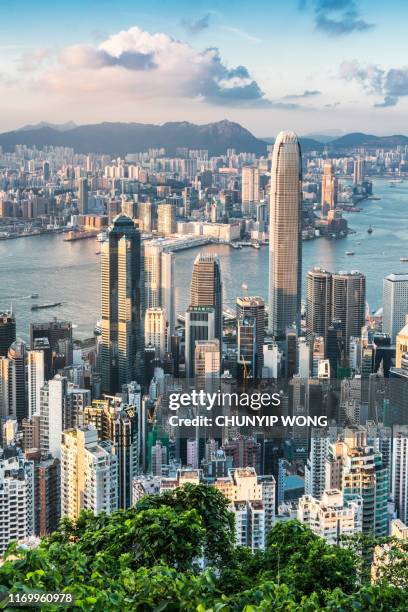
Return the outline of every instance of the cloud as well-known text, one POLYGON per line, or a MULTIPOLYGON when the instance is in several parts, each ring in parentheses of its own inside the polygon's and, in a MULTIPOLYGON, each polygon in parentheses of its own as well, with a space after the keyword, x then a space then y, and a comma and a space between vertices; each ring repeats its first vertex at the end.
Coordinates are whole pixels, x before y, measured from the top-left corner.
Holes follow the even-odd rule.
POLYGON ((40 48, 26 52, 22 55, 20 57, 18 61, 18 70, 22 72, 30 72, 36 70, 41 67, 44 62, 51 57, 52 53, 49 49, 43 48, 40 48))
POLYGON ((321 95, 321 91, 319 90, 303 90, 305 91, 301 94, 289 94, 285 96, 284 95, 284 99, 300 99, 313 97, 321 95))
POLYGON ((249 42, 256 43, 261 43, 262 41, 261 39, 250 34, 246 32, 239 28, 235 27, 227 26, 224 25, 220 28, 223 30, 236 35, 241 38, 249 42))
POLYGON ((330 36, 340 36, 349 34, 355 32, 362 32, 370 30, 374 27, 374 24, 369 23, 361 17, 356 0, 300 0, 299 5, 300 10, 312 10, 314 14, 315 28, 330 36))
POLYGON ((67 47, 60 51, 54 64, 45 68, 37 85, 68 97, 89 96, 97 95, 119 101, 158 98, 162 100, 175 99, 193 99, 216 105, 252 107, 262 107, 275 105, 266 96, 261 88, 245 66, 228 67, 217 48, 209 48, 199 51, 187 43, 175 39, 164 33, 151 34, 135 26, 112 35, 97 46, 79 44, 67 47))
POLYGON ((340 67, 340 76, 347 81, 357 81, 369 95, 379 95, 383 97, 383 100, 375 103, 374 106, 382 108, 396 106, 400 97, 408 96, 408 67, 385 70, 375 65, 362 66, 356 61, 350 62, 343 62, 340 67))
POLYGON ((190 20, 182 19, 181 22, 182 27, 190 34, 193 35, 199 34, 210 26, 211 13, 208 13, 196 20, 190 20))

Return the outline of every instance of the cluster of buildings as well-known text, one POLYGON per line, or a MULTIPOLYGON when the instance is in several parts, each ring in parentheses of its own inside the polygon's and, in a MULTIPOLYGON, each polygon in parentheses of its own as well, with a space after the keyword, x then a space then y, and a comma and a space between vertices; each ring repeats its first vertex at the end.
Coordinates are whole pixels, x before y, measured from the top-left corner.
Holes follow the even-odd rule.
POLYGON ((302 244, 306 227, 332 232, 346 231, 339 208, 342 189, 338 174, 355 175, 351 196, 367 197, 376 167, 401 171, 404 157, 384 154, 337 158, 331 162, 311 156, 303 160, 298 139, 294 132, 281 132, 266 159, 228 151, 225 157, 210 158, 207 151, 180 150, 172 159, 162 149, 113 161, 105 156, 79 156, 66 149, 50 148, 40 152, 17 146, 14 154, 2 154, 8 165, 0 173, 0 217, 14 223, 29 219, 61 227, 72 217, 87 227, 106 227, 101 243, 101 319, 89 349, 77 349, 70 322, 56 320, 30 324, 30 343, 19 341, 13 312, 0 313, 0 555, 12 540, 49 534, 56 529, 61 516, 77 518, 82 508, 107 513, 133 505, 144 494, 157 494, 189 482, 213 485, 225 494, 236 517, 236 541, 254 549, 263 548, 273 522, 295 516, 333 544, 343 536, 361 532, 382 536, 408 522, 408 430, 405 416, 408 405, 408 283, 407 275, 391 274, 384 280, 383 320, 366 313, 366 278, 358 271, 330 271, 314 268, 306 272, 306 308, 301 308, 302 244), (199 426, 183 437, 166 420, 169 394, 186 386, 217 389, 221 384, 237 390, 253 385, 280 390, 282 415, 328 416, 327 431, 293 425, 285 433, 255 429, 245 432, 228 425, 214 438, 199 426), (174 258, 181 241, 206 237, 229 243, 237 238, 269 242, 269 297, 237 295, 235 311, 223 308, 223 261, 214 254, 199 253, 194 261, 188 306, 184 313, 175 313, 174 258), (321 200, 319 218, 303 206, 318 175, 321 200))

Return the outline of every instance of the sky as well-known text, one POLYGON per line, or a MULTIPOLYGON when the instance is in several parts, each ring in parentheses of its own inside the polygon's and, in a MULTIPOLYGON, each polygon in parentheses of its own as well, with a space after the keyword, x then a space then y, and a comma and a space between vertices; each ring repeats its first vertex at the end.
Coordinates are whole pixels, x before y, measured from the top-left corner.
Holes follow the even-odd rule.
POLYGON ((406 121, 408 106, 408 43, 406 32, 408 4, 402 0, 287 0, 230 1, 139 0, 115 2, 106 0, 56 1, 0 0, 0 132, 44 121, 58 123, 72 121, 81 124, 116 121, 160 124, 169 121, 189 121, 201 124, 226 119, 239 122, 259 137, 273 136, 282 129, 292 129, 301 134, 333 134, 354 131, 381 134, 408 133, 406 121))

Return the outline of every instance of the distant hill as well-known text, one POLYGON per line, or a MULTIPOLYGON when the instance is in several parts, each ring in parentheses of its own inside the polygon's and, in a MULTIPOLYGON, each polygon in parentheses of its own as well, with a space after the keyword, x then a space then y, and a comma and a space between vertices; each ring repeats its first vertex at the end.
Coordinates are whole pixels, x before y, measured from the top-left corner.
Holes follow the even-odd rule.
POLYGON ((74 121, 69 121, 61 124, 55 124, 46 122, 42 122, 33 125, 31 124, 26 125, 15 131, 26 131, 37 130, 46 127, 54 129, 58 131, 65 131, 70 130, 78 126, 74 121))
POLYGON ((350 133, 331 141, 327 146, 331 149, 335 149, 365 147, 392 148, 399 145, 404 145, 408 144, 408 137, 403 135, 381 136, 372 135, 361 133, 350 133))
MULTIPOLYGON (((325 145, 317 140, 308 137, 304 137, 300 136, 299 138, 301 146, 302 152, 317 151, 323 151, 325 145)), ((275 140, 275 137, 265 137, 261 139, 268 144, 273 144, 275 140)))
POLYGON ((233 148, 238 152, 250 152, 260 155, 266 154, 266 144, 237 123, 225 120, 204 125, 198 125, 187 122, 173 122, 160 125, 133 123, 106 123, 77 126, 62 130, 60 126, 27 126, 23 131, 17 130, 0 134, 0 146, 7 151, 13 150, 16 144, 41 147, 47 145, 72 147, 77 153, 105 153, 114 156, 123 156, 129 153, 146 151, 150 148, 165 147, 168 154, 174 154, 177 147, 186 147, 194 149, 208 149, 211 155, 224 154, 228 148, 233 148))

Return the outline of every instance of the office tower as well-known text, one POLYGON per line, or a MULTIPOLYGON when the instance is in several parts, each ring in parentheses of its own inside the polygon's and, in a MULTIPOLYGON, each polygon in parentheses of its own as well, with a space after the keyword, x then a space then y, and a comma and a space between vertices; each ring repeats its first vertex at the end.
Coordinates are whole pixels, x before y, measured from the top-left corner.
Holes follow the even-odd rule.
MULTIPOLYGON (((52 358, 56 356, 52 350, 48 338, 35 338, 33 347, 31 345, 31 350, 35 351, 39 351, 43 353, 44 369, 44 380, 49 380, 53 375, 53 370, 57 365, 56 361, 52 358)), ((72 354, 72 343, 67 340, 59 340, 58 343, 66 342, 70 347, 70 351, 72 354)), ((70 361, 64 362, 64 366, 72 364, 72 358, 71 356, 70 361)))
POLYGON ((83 418, 85 407, 91 404, 91 392, 89 389, 79 388, 70 384, 67 386, 66 401, 64 412, 64 429, 72 429, 83 425, 83 418))
POLYGON ((396 362, 395 364, 396 368, 401 368, 401 361, 404 354, 408 352, 408 313, 405 319, 405 323, 401 330, 398 333, 396 337, 396 362))
POLYGON ((31 350, 27 352, 28 386, 28 416, 39 415, 40 413, 40 391, 45 382, 44 369, 44 352, 42 351, 31 350))
POLYGON ((2 312, 0 315, 0 357, 7 357, 9 349, 11 345, 16 339, 16 323, 14 315, 10 312, 2 312))
POLYGON ((61 516, 77 519, 81 510, 86 509, 91 511, 96 515, 102 511, 108 514, 118 509, 118 481, 117 458, 112 451, 111 443, 106 441, 99 443, 97 430, 91 426, 63 431, 61 446, 61 516))
POLYGON ((357 496, 351 500, 344 499, 344 495, 340 490, 332 489, 333 490, 324 491, 320 500, 309 494, 302 496, 299 500, 297 512, 297 519, 301 522, 306 525, 317 535, 326 539, 329 544, 334 545, 339 544, 341 536, 353 536, 362 531, 362 499, 357 496))
POLYGON ((155 347, 157 356, 162 360, 164 359, 165 355, 168 351, 168 340, 169 338, 168 333, 169 331, 166 311, 162 308, 148 308, 145 313, 144 326, 144 336, 145 346, 151 345, 155 347))
POLYGON ((165 252, 160 244, 156 241, 144 241, 143 246, 143 309, 160 307, 166 310, 168 320, 170 336, 174 333, 175 321, 175 297, 174 274, 174 267, 175 255, 171 252, 165 252))
POLYGON ((250 217, 254 214, 256 203, 259 202, 260 197, 259 190, 259 169, 251 166, 244 166, 242 169, 242 212, 244 216, 250 217))
POLYGON ((60 458, 60 454, 61 432, 66 428, 65 417, 67 398, 67 378, 56 375, 53 379, 45 383, 40 392, 40 448, 42 455, 46 455, 50 454, 54 457, 60 458))
POLYGON ((9 414, 11 415, 21 423, 23 419, 27 417, 28 411, 26 392, 26 348, 24 342, 17 340, 10 346, 8 353, 8 358, 10 370, 10 377, 9 414))
POLYGON ((270 194, 270 214, 269 265, 269 328, 272 334, 277 337, 283 337, 288 327, 294 324, 299 327, 300 323, 302 238, 301 231, 302 175, 300 146, 296 135, 292 132, 281 132, 277 137, 274 145, 272 163, 270 194))
POLYGON ((343 334, 341 321, 333 320, 328 329, 326 349, 325 353, 330 365, 330 370, 332 378, 336 378, 338 369, 342 365, 345 355, 345 343, 343 334))
MULTIPOLYGON (((215 337, 220 341, 220 350, 222 351, 223 316, 222 309, 222 292, 221 271, 219 259, 217 255, 200 253, 196 258, 193 266, 190 296, 190 306, 195 307, 210 307, 214 308, 215 320, 215 337)), ((204 339, 212 339, 210 338, 201 338, 204 339)))
POLYGON ((203 383, 206 381, 219 379, 221 374, 220 355, 219 342, 217 338, 213 340, 198 340, 195 344, 195 378, 203 383))
POLYGON ((408 425, 396 426, 393 431, 392 477, 392 484, 391 488, 393 501, 394 501, 399 519, 404 523, 408 523, 408 425))
POLYGON ((0 418, 5 419, 12 418, 11 406, 12 384, 10 360, 6 357, 0 357, 0 418))
POLYGON ((353 178, 354 184, 355 186, 360 185, 363 183, 365 176, 365 160, 363 159, 358 159, 354 161, 354 167, 353 178))
POLYGON ((383 284, 383 332, 391 336, 391 344, 395 344, 397 335, 404 326, 408 310, 408 274, 398 273, 392 273, 385 278, 383 284))
POLYGON ((26 461, 22 456, 19 455, 0 460, 0 555, 3 555, 10 541, 20 541, 34 534, 34 465, 32 461, 26 461))
POLYGON ((175 207, 171 204, 160 204, 158 207, 158 233, 164 235, 168 235, 176 233, 176 222, 175 207))
POLYGON ((134 380, 138 380, 142 374, 142 364, 143 346, 141 312, 141 258, 140 235, 131 219, 122 215, 117 217, 108 232, 108 237, 101 247, 102 271, 102 289, 101 294, 102 322, 101 357, 102 367, 102 392, 116 393, 121 390, 122 386, 134 380))
POLYGON ((151 458, 152 474, 155 476, 162 476, 162 466, 168 464, 168 457, 167 455, 168 451, 166 446, 158 439, 151 449, 151 458))
POLYGON ((308 332, 324 338, 325 346, 327 342, 327 332, 332 320, 331 312, 332 308, 332 276, 330 272, 317 267, 308 271, 306 279, 306 327, 308 332))
POLYGON ((333 170, 333 166, 331 162, 326 162, 323 167, 321 203, 322 209, 322 216, 327 217, 328 210, 335 210, 337 203, 338 187, 338 183, 337 179, 334 174, 333 170))
POLYGON ((265 548, 267 535, 273 526, 275 519, 275 507, 276 483, 273 475, 257 476, 256 470, 252 467, 243 467, 245 468, 230 469, 228 477, 215 480, 214 486, 224 494, 231 502, 231 509, 235 516, 235 532, 237 544, 250 547, 253 551, 265 548))
POLYGON ((131 506, 132 482, 139 473, 139 456, 142 445, 139 441, 139 435, 142 430, 140 403, 140 389, 131 384, 125 391, 126 401, 119 397, 107 397, 103 400, 94 400, 91 405, 86 407, 84 411, 84 425, 93 425, 97 430, 99 440, 111 442, 112 446, 112 452, 117 458, 118 482, 118 508, 127 508, 131 506))
POLYGON ((317 375, 319 362, 324 359, 325 355, 325 345, 324 338, 320 336, 315 336, 311 338, 313 343, 312 352, 312 377, 318 376, 317 375))
POLYGON ((43 164, 43 178, 44 182, 45 182, 49 181, 50 177, 50 164, 48 161, 44 161, 43 164))
POLYGON ((41 338, 47 338, 52 351, 57 352, 58 348, 58 340, 68 340, 72 345, 72 323, 67 321, 61 321, 54 319, 55 320, 45 323, 30 323, 30 346, 32 350, 35 345, 35 340, 41 338))
POLYGON ((376 536, 386 536, 388 529, 387 507, 388 485, 388 468, 384 466, 381 454, 367 444, 367 435, 365 429, 358 427, 344 430, 344 440, 332 443, 329 448, 329 454, 326 464, 326 488, 342 490, 345 500, 354 499, 356 495, 362 498, 362 533, 370 533, 376 536))
POLYGON ((215 333, 216 327, 216 318, 215 309, 211 307, 199 306, 190 306, 187 310, 185 316, 185 369, 187 378, 193 378, 195 373, 195 353, 196 341, 203 340, 213 340, 217 337, 215 333))
POLYGON ((366 283, 366 279, 364 275, 357 271, 350 272, 340 272, 332 275, 332 319, 340 322, 341 336, 343 341, 346 354, 349 355, 349 344, 351 335, 357 337, 361 336, 361 330, 365 323, 366 283))
POLYGON ((298 341, 296 328, 291 328, 287 328, 285 335, 286 336, 285 349, 285 373, 287 378, 290 379, 297 373, 297 343, 298 341))
POLYGON ((311 346, 305 337, 300 337, 297 341, 298 363, 298 369, 297 373, 301 379, 309 379, 310 373, 311 375, 312 357, 311 346))
POLYGON ((408 353, 403 353, 400 358, 400 367, 391 368, 390 371, 389 394, 389 424, 395 424, 399 425, 403 424, 407 424, 408 389, 408 353))
POLYGON ((265 302, 261 297, 255 296, 246 296, 242 297, 237 297, 236 306, 237 320, 248 316, 255 319, 255 327, 256 359, 254 371, 254 376, 258 377, 262 377, 263 359, 263 346, 265 334, 265 302))
POLYGON ((156 207, 150 202, 139 202, 138 207, 138 217, 140 224, 140 229, 145 233, 151 233, 156 227, 156 207))
POLYGON ((88 213, 88 179, 83 177, 78 179, 78 209, 80 214, 84 215, 88 213))
POLYGON ((239 369, 239 378, 245 380, 249 378, 255 378, 257 375, 257 354, 256 331, 256 321, 255 317, 246 316, 237 319, 237 362, 239 369))
POLYGON ((121 210, 122 214, 131 218, 132 219, 137 219, 137 215, 138 205, 136 201, 132 200, 124 200, 126 199, 122 200, 121 210))
POLYGON ((270 378, 277 379, 281 374, 283 358, 283 354, 279 347, 277 343, 271 342, 273 343, 263 344, 263 361, 262 378, 270 378))

